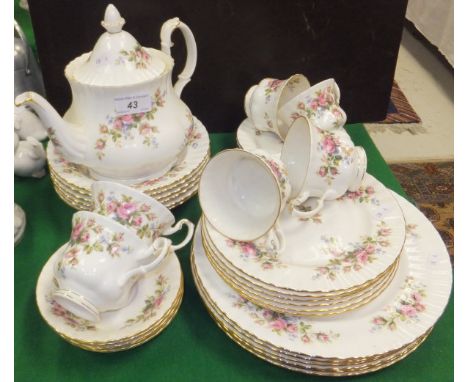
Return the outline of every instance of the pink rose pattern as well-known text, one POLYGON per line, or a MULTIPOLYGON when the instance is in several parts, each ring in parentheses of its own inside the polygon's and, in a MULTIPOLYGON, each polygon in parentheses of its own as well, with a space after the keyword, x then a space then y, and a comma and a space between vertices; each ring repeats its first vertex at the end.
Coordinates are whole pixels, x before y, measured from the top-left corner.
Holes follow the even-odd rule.
POLYGON ((356 201, 360 203, 371 203, 375 205, 380 205, 379 200, 375 196, 375 190, 373 186, 362 186, 356 191, 347 191, 346 194, 336 200, 349 200, 356 201))
POLYGON ((342 125, 344 121, 344 116, 335 99, 334 91, 332 86, 328 86, 327 88, 316 91, 315 97, 306 98, 305 102, 300 102, 296 105, 298 111, 291 114, 291 118, 294 120, 301 116, 305 116, 310 119, 321 116, 324 113, 330 112, 334 117, 334 127, 338 127, 342 125))
POLYGON ((311 324, 302 321, 300 317, 287 316, 283 314, 262 308, 237 295, 232 295, 228 296, 234 300, 233 306, 249 313, 249 315, 256 324, 262 326, 269 328, 272 332, 280 336, 285 335, 292 341, 300 341, 304 343, 312 343, 315 341, 322 343, 330 343, 339 338, 339 333, 318 331, 314 331, 311 324))
POLYGON ((279 162, 271 159, 264 156, 260 156, 272 171, 274 174, 279 184, 281 195, 283 202, 287 199, 289 195, 291 190, 285 167, 279 162))
POLYGON ((125 60, 134 63, 137 69, 146 69, 150 58, 149 54, 146 51, 142 46, 138 44, 134 49, 130 50, 121 50, 119 54, 123 55, 116 60, 116 64, 121 64, 125 60))
POLYGON ((405 281, 404 285, 401 288, 403 292, 396 302, 392 305, 387 306, 385 309, 386 314, 375 316, 371 321, 373 325, 371 330, 376 331, 385 328, 389 330, 394 331, 398 329, 398 325, 405 322, 408 323, 413 323, 419 321, 419 314, 427 309, 423 301, 426 296, 425 285, 417 282, 412 276, 408 276, 405 281))
POLYGON ((256 262, 260 263, 262 269, 267 270, 272 269, 275 267, 285 267, 285 265, 279 262, 278 253, 272 249, 257 245, 253 242, 238 241, 230 239, 226 239, 226 243, 228 247, 233 247, 239 250, 241 258, 246 259, 252 259, 256 262))
POLYGON ((284 81, 282 80, 274 79, 270 79, 267 84, 266 88, 265 89, 266 102, 270 102, 272 94, 277 92, 281 86, 284 81))
POLYGON ((158 142, 156 137, 159 130, 157 126, 152 125, 150 121, 154 119, 154 115, 158 109, 163 107, 165 103, 165 98, 166 92, 162 92, 158 89, 152 99, 152 108, 147 112, 138 113, 119 116, 107 116, 107 122, 99 125, 99 131, 100 135, 95 144, 96 155, 101 161, 105 154, 105 148, 111 143, 121 148, 124 140, 132 140, 136 138, 135 133, 143 139, 143 144, 149 147, 158 147, 158 142))
POLYGON ((73 220, 73 226, 68 247, 64 253, 63 258, 58 264, 57 270, 61 271, 64 265, 76 266, 79 262, 77 254, 82 253, 88 255, 94 252, 107 252, 113 257, 118 257, 130 250, 127 246, 123 246, 124 239, 124 232, 119 232, 109 233, 93 219, 88 219, 84 220, 76 216, 73 220))
POLYGON ((147 297, 145 301, 145 304, 140 314, 134 318, 128 319, 126 321, 126 327, 134 324, 140 322, 144 322, 153 317, 156 316, 158 310, 166 297, 168 292, 170 291, 170 287, 168 278, 162 274, 157 277, 156 283, 156 288, 154 294, 147 297))
POLYGON ((79 317, 70 312, 64 308, 54 300, 50 297, 48 297, 47 300, 49 302, 51 310, 53 315, 62 318, 65 324, 80 332, 87 331, 95 331, 96 327, 93 322, 87 320, 79 317))
POLYGON ((111 218, 121 224, 135 230, 138 237, 142 239, 145 238, 155 239, 160 235, 161 228, 158 224, 158 220, 156 214, 151 211, 151 205, 134 200, 131 196, 126 195, 116 196, 115 193, 111 192, 106 196, 104 192, 100 191, 97 197, 97 202, 95 208, 97 213, 111 218))
POLYGON ((327 251, 332 257, 325 265, 317 267, 313 278, 317 279, 321 277, 326 277, 331 280, 335 280, 338 272, 342 272, 347 273, 353 271, 357 272, 367 265, 375 261, 379 255, 384 252, 384 248, 389 246, 389 242, 387 238, 391 233, 391 229, 387 226, 385 222, 381 221, 377 226, 378 230, 374 237, 368 236, 363 238, 361 242, 352 243, 349 249, 345 249, 339 248, 337 239, 333 237, 322 237, 322 241, 327 245, 327 251))
POLYGON ((330 185, 335 178, 339 173, 339 168, 342 161, 349 162, 352 148, 341 146, 341 142, 337 136, 332 132, 322 130, 317 128, 320 138, 319 142, 317 143, 320 151, 322 152, 322 156, 321 160, 322 164, 316 173, 321 177, 330 185))
MULTIPOLYGON (((177 164, 168 171, 167 173, 160 177, 155 179, 151 179, 140 183, 135 187, 146 187, 155 185, 164 180, 177 177, 187 164, 185 160, 177 164)), ((193 124, 188 130, 186 134, 186 147, 190 146, 194 148, 198 147, 199 140, 202 138, 202 134, 195 124, 193 124)))

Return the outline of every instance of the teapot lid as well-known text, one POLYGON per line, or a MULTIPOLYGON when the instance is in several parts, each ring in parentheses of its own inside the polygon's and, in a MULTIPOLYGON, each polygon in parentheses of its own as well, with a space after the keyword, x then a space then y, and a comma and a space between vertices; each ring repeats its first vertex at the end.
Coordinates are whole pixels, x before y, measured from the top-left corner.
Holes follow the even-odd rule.
POLYGON ((99 86, 122 86, 135 84, 148 81, 160 77, 171 65, 172 59, 156 49, 142 47, 132 35, 122 29, 126 19, 121 17, 119 12, 113 4, 109 4, 105 11, 104 20, 100 23, 106 30, 97 41, 92 52, 84 54, 71 62, 65 70, 67 76, 83 84, 99 86))

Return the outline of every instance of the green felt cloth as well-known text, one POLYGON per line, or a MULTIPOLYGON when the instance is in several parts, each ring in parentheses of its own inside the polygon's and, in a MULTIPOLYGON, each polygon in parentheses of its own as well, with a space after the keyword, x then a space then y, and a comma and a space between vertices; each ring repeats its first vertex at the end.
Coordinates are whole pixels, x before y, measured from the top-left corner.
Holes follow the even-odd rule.
MULTIPOLYGON (((67 206, 54 192, 50 179, 47 175, 43 179, 15 178, 15 201, 25 209, 28 221, 24 238, 15 249, 15 373, 16 381, 68 381, 166 381, 301 381, 322 379, 292 372, 272 365, 257 358, 232 342, 215 324, 205 309, 195 289, 189 263, 189 247, 177 252, 183 267, 185 283, 185 295, 180 311, 174 320, 163 333, 149 342, 132 350, 111 354, 101 354, 84 351, 69 344, 63 340, 50 329, 40 316, 35 300, 36 281, 43 266, 51 254, 69 238, 73 209, 67 206)), ((426 342, 414 353, 396 365, 370 375, 351 378, 351 380, 386 381, 448 381, 453 379, 453 296, 443 316, 426 342)), ((355 143, 365 148, 369 159, 368 171, 389 187, 403 195, 402 189, 365 131, 362 125, 350 125, 348 129, 355 143)), ((199 200, 195 197, 173 211, 178 218, 187 217, 196 223, 200 215, 199 200)), ((235 134, 212 134, 211 138, 213 154, 223 148, 235 147, 235 134)))

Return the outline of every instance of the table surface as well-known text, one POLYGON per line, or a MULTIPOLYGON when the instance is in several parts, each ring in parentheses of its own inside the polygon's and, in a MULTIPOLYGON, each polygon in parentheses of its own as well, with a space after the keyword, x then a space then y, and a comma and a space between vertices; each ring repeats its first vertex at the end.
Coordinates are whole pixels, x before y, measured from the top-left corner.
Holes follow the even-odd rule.
MULTIPOLYGON (((24 237, 15 249, 15 378, 19 381, 116 381, 141 381, 151 379, 162 381, 212 380, 237 381, 297 381, 322 379, 289 371, 272 365, 255 357, 235 344, 216 326, 203 305, 195 289, 189 263, 190 245, 178 252, 184 273, 185 295, 179 312, 171 324, 159 336, 137 348, 119 353, 103 354, 88 352, 75 347, 64 341, 49 328, 40 315, 35 300, 36 281, 43 266, 56 249, 69 239, 72 215, 75 211, 64 203, 54 191, 48 175, 41 179, 15 178, 15 202, 21 205, 27 214, 27 225, 24 237)), ((429 337, 416 352, 397 364, 373 374, 350 378, 351 380, 408 381, 444 381, 453 380, 453 294, 447 309, 429 337)), ((403 191, 362 125, 346 126, 354 142, 364 147, 368 156, 368 171, 388 187, 403 195, 403 191)), ((184 217, 196 222, 201 214, 197 196, 173 211, 178 219, 184 217)), ((226 148, 235 147, 235 134, 211 134, 212 154, 226 148)))

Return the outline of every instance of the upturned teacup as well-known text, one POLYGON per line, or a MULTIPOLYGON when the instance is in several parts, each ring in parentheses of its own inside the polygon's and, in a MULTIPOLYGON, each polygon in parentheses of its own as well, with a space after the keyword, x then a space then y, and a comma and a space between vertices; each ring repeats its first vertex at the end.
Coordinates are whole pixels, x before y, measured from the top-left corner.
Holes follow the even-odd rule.
MULTIPOLYGON (((346 123, 347 117, 345 112, 340 106, 340 91, 334 79, 327 79, 305 90, 279 107, 278 114, 283 123, 288 127, 300 116, 304 116, 311 120, 316 126, 324 130, 332 130, 341 127, 346 123)), ((287 133, 287 129, 284 131, 287 133)))
POLYGON ((296 74, 284 80, 269 78, 264 79, 258 84, 251 87, 246 94, 244 100, 244 110, 256 129, 262 131, 273 132, 283 140, 286 135, 288 127, 278 118, 278 111, 282 106, 302 92, 309 88, 310 84, 306 77, 300 74, 296 74))
POLYGON ((132 295, 132 288, 137 280, 145 274, 155 269, 166 257, 173 250, 179 249, 182 245, 173 246, 169 239, 162 237, 158 237, 149 245, 140 239, 133 231, 109 218, 93 212, 81 211, 74 214, 70 239, 54 269, 55 277, 58 287, 53 294, 53 298, 66 309, 78 316, 94 322, 99 321, 101 313, 122 308, 128 304, 132 295))
POLYGON ((284 247, 284 238, 277 224, 278 218, 289 199, 291 188, 283 165, 279 160, 275 159, 260 151, 255 154, 239 149, 229 149, 221 152, 214 156, 206 166, 201 176, 199 188, 199 200, 205 217, 214 228, 224 235, 234 240, 247 241, 252 241, 267 235, 267 240, 276 250, 281 251, 284 247))
POLYGON ((95 181, 91 187, 94 204, 94 212, 107 217, 133 230, 138 237, 148 244, 150 244, 158 237, 162 235, 170 235, 181 229, 184 224, 188 227, 188 232, 186 237, 182 243, 184 245, 188 243, 193 235, 193 225, 188 219, 181 219, 174 226, 175 218, 171 211, 161 203, 142 192, 130 187, 117 183, 106 181, 95 181))
POLYGON ((337 135, 332 132, 317 128, 311 121, 304 117, 298 117, 291 126, 282 148, 281 159, 287 169, 292 191, 290 204, 293 215, 305 218, 311 217, 320 211, 325 200, 331 200, 339 198, 348 190, 355 190, 359 187, 366 172, 367 160, 365 152, 362 148, 347 144, 337 135), (303 203, 311 197, 318 198, 316 207, 308 210, 304 209, 303 203))

